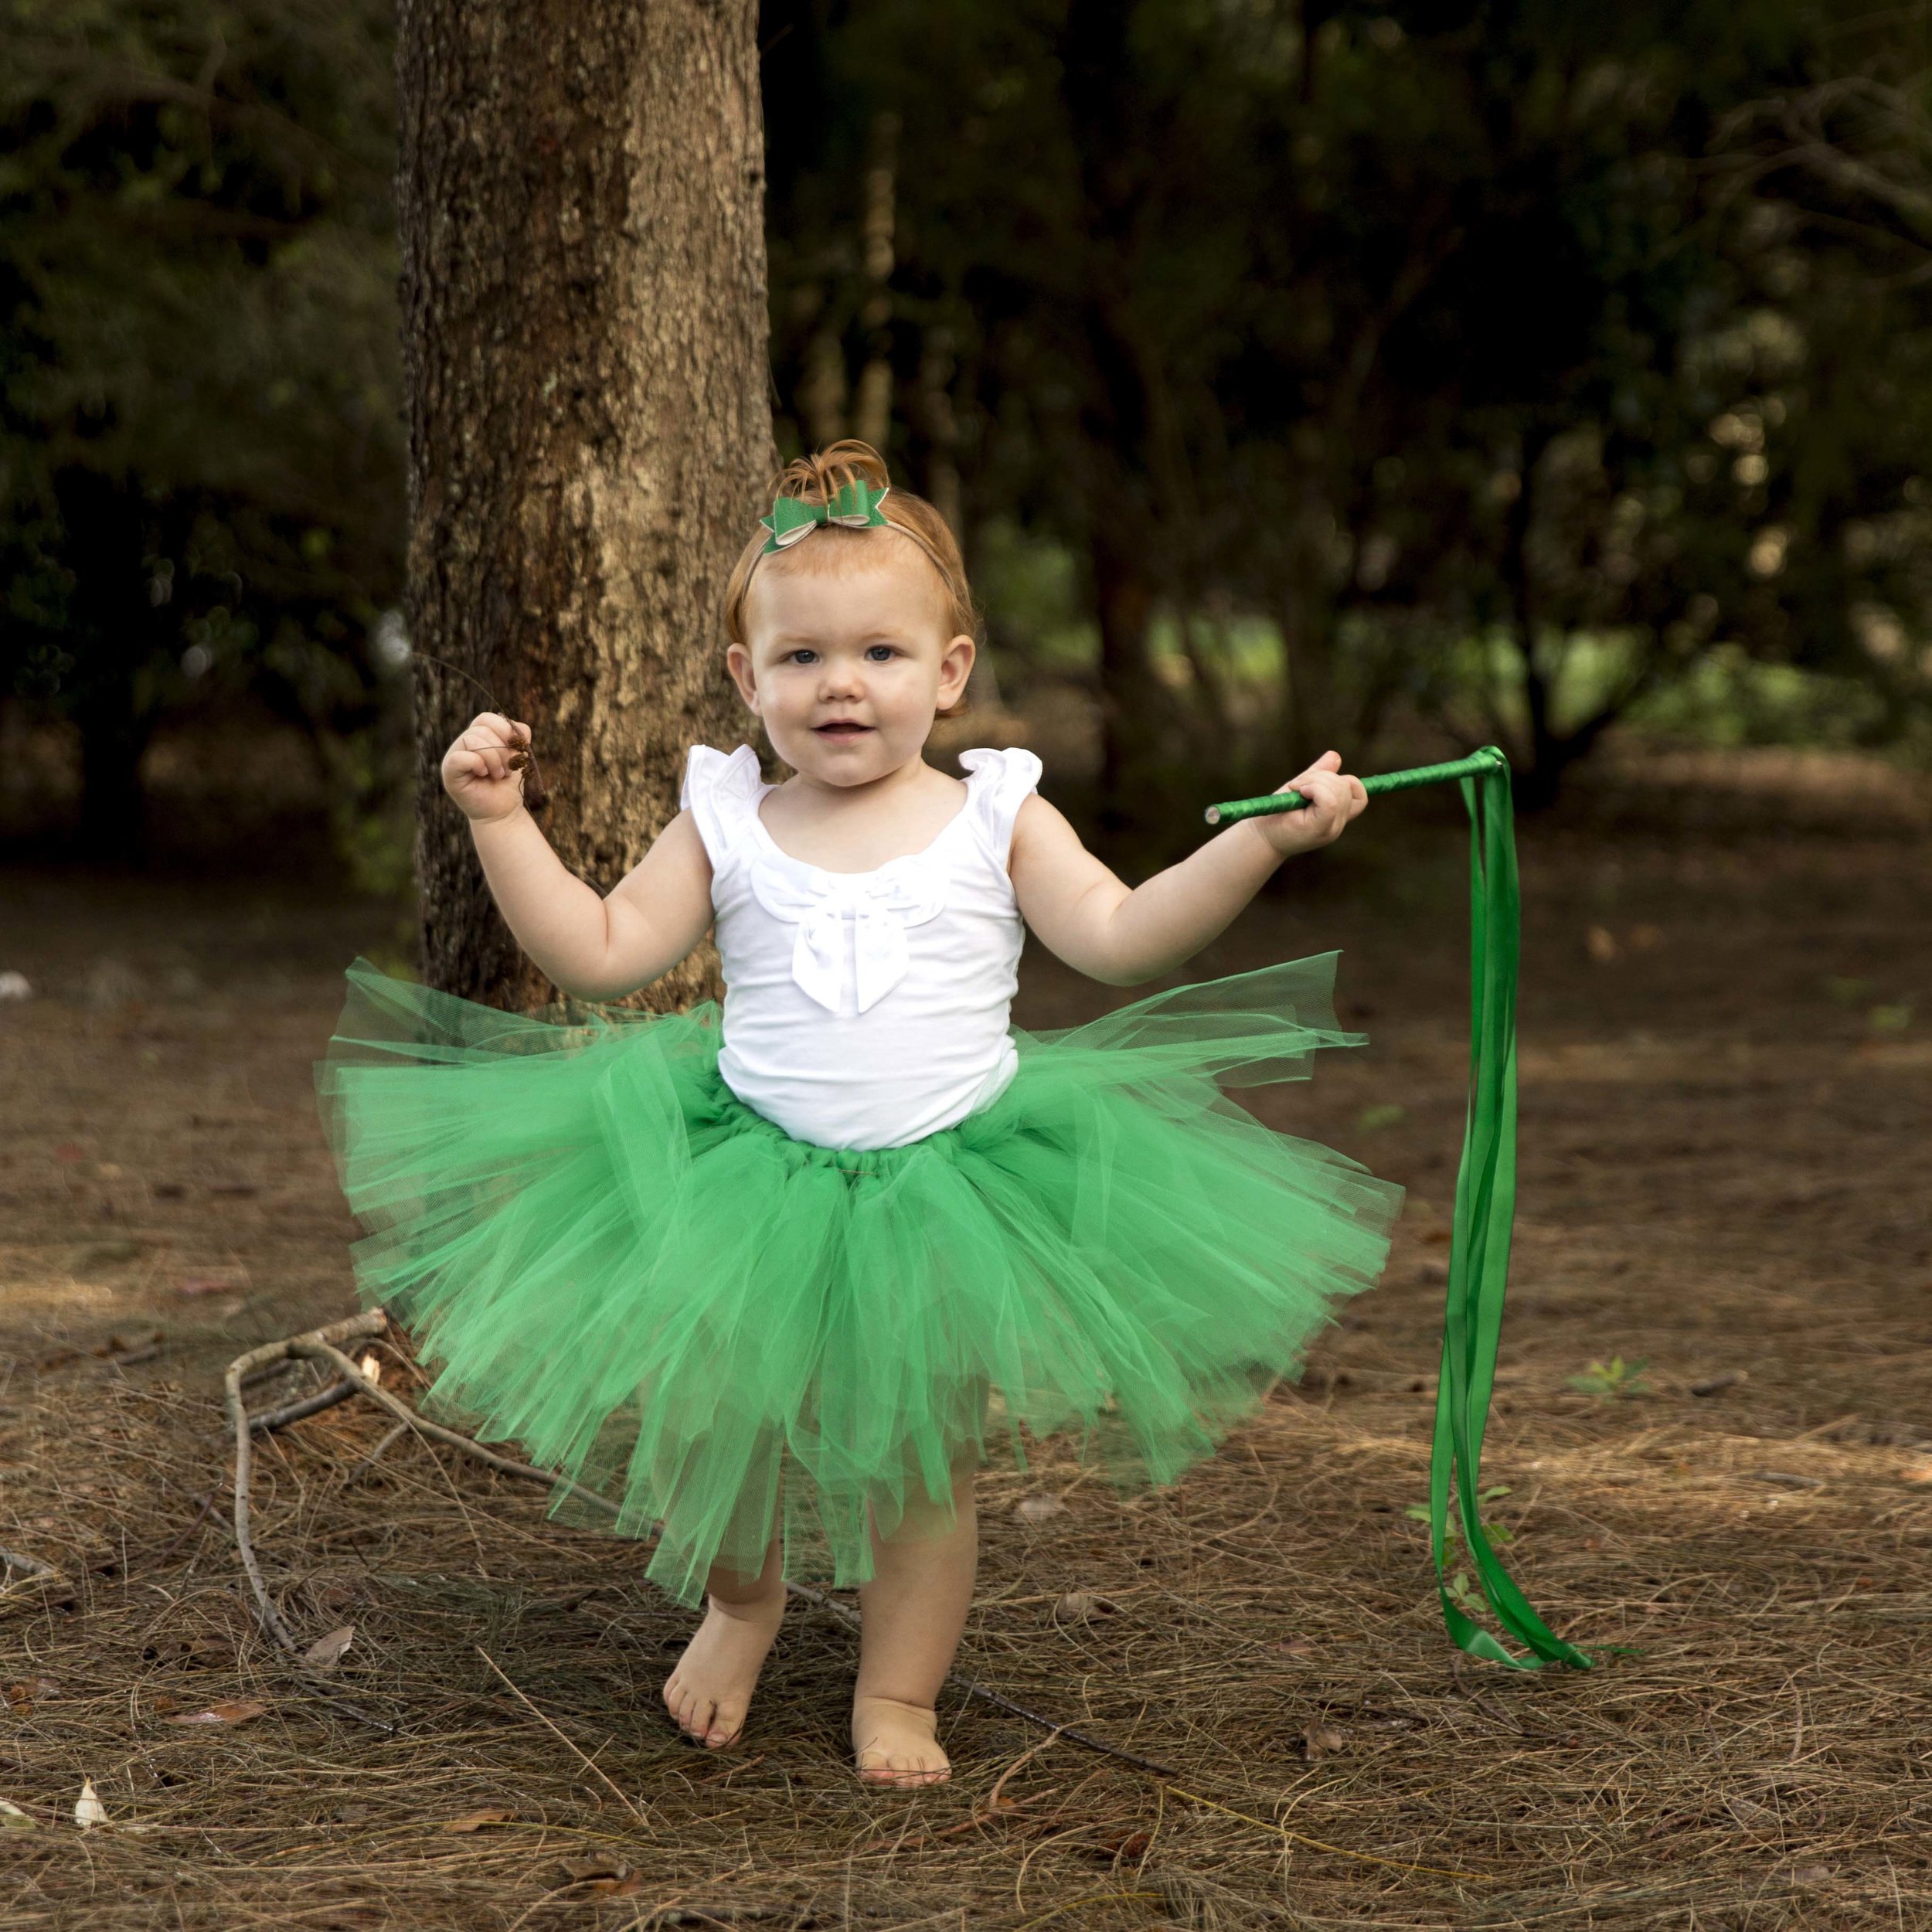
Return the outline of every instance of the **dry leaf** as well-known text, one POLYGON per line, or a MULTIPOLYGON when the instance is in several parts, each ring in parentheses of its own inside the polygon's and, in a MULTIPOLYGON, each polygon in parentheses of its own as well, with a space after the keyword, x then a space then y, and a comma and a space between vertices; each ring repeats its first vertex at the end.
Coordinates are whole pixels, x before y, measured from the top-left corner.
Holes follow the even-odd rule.
POLYGON ((1138 1859, 1146 1852, 1151 1841, 1150 1834, 1145 1830, 1121 1828, 1100 1832, 1090 1842, 1075 1849, 1108 1859, 1138 1859))
POLYGON ((1118 1606, 1107 1598, 1088 1591, 1072 1591, 1062 1595, 1055 1604, 1051 1615, 1056 1623, 1086 1623, 1117 1614, 1118 1606))
POLYGON ((1306 1757, 1311 1760, 1344 1750, 1347 1742, 1345 1734, 1334 1727, 1311 1726, 1304 1731, 1303 1742, 1306 1757))
POLYGON ((1748 1379, 1747 1372, 1741 1369, 1721 1372, 1689 1384, 1689 1392, 1695 1397, 1708 1397, 1748 1379))
POLYGON ((562 1870, 566 1883, 584 1885, 594 1892, 603 1893, 634 1893, 641 1888, 641 1881, 625 1862, 607 1855, 594 1854, 562 1860, 562 1870))
POLYGON ((1067 1512, 1067 1505, 1060 1497, 1042 1494, 1024 1498, 1016 1505, 1014 1512, 1015 1519, 1029 1524, 1037 1524, 1048 1521, 1067 1512))
POLYGON ((471 1833, 486 1827, 515 1821, 519 1815, 513 1809, 500 1808, 486 1808, 443 1821, 440 1828, 444 1832, 454 1834, 471 1833))
POLYGON ((185 1726, 240 1724, 265 1714, 270 1707, 266 1703, 251 1700, 222 1700, 194 1713, 168 1716, 164 1721, 172 1725, 185 1726))
POLYGON ((7 1704, 22 1716, 30 1713, 37 1703, 59 1697, 59 1688, 53 1680, 43 1676, 7 1685, 4 1693, 7 1704))
POLYGON ((73 1815, 76 1823, 83 1828, 107 1823, 109 1820, 107 1812, 98 1797, 90 1780, 83 1778, 83 1788, 74 1807, 73 1815))
POLYGON ((1312 1641, 1302 1638, 1281 1641, 1274 1645, 1275 1651, 1284 1655, 1300 1658, 1311 1658, 1317 1655, 1318 1647, 1312 1641))
POLYGON ((1592 925, 1587 930, 1585 940, 1587 954, 1592 961, 1601 965, 1615 961, 1618 954, 1617 943, 1613 934, 1602 925, 1592 925))
POLYGON ((1762 1828, 1777 1824, 1779 1815, 1775 1810, 1750 1799, 1740 1796, 1731 1796, 1725 1800, 1726 1808, 1738 1824, 1747 1828, 1762 1828))
POLYGON ((349 1648, 355 1634, 355 1625, 348 1624, 332 1631, 315 1641, 304 1653, 303 1662, 313 1668, 325 1669, 334 1667, 349 1648))
POLYGON ((382 1363, 377 1356, 372 1352, 365 1354, 358 1365, 362 1372, 372 1385, 379 1385, 382 1377, 382 1363))
POLYGON ((17 1830, 32 1828, 36 1821, 29 1814, 9 1801, 0 1799, 0 1830, 17 1830))

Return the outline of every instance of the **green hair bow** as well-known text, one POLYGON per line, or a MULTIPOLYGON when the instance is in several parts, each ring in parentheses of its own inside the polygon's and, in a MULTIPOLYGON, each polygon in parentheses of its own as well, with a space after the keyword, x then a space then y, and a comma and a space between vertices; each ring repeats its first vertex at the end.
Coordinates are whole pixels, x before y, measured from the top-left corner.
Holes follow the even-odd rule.
POLYGON ((759 520, 770 534, 760 554, 768 554, 788 547, 808 534, 812 529, 830 523, 851 528, 884 526, 888 522, 880 506, 889 492, 889 485, 874 490, 863 479, 854 479, 842 485, 827 503, 814 503, 784 495, 775 498, 770 515, 759 520))

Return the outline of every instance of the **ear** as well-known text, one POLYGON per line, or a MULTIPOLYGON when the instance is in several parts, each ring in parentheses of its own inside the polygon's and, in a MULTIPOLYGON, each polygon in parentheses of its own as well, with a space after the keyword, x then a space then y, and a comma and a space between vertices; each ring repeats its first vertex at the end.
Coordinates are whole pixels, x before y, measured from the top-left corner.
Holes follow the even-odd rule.
POLYGON ((727 668, 744 705, 756 716, 760 708, 750 654, 743 645, 734 641, 727 648, 727 668))
POLYGON ((961 701, 978 651, 972 637, 961 633, 951 638, 945 646, 942 656, 937 698, 938 708, 944 710, 961 701))

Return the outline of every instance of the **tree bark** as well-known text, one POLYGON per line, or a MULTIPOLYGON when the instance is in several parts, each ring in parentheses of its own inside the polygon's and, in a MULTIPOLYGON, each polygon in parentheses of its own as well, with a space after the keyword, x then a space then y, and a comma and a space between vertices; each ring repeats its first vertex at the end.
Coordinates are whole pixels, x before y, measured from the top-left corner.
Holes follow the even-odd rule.
MULTIPOLYGON (((772 468, 756 0, 593 0, 561 9, 529 0, 403 0, 399 11, 400 209, 410 492, 409 615, 416 665, 419 879, 425 975, 438 988, 510 1009, 534 1009, 556 992, 519 951, 488 897, 464 821, 441 789, 437 767, 449 740, 486 701, 474 685, 429 660, 444 658, 489 688, 500 710, 530 723, 549 804, 543 825, 564 863, 603 892, 629 869, 675 812, 685 747, 699 740, 729 746, 745 735, 723 667, 722 590, 772 468)), ((640 996, 663 1009, 715 991, 715 959, 706 951, 640 996)))

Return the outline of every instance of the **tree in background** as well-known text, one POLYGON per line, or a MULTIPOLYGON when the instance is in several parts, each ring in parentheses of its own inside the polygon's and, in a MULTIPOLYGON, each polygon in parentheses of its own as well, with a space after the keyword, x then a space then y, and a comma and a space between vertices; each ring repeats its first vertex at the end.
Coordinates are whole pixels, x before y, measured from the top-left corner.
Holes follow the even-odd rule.
MULTIPOLYGON (((533 729, 549 803, 546 830, 566 866, 605 889, 617 881, 675 811, 685 747, 737 729, 716 613, 771 468, 763 217, 763 146, 753 0, 640 6, 605 0, 560 10, 532 0, 405 0, 399 16, 404 320, 410 486, 410 621, 417 660, 418 879, 427 976, 440 988, 505 1005, 540 1005, 555 994, 517 949, 488 897, 464 822, 442 793, 437 769, 449 740, 481 704, 474 678, 533 729)), ((681 1004, 710 985, 709 968, 694 961, 650 989, 651 1002, 681 1004)))
POLYGON ((1546 798, 1607 727, 1721 654, 1845 670, 1879 558, 1852 533, 1896 508, 1927 425, 1906 372, 1932 340, 1923 289, 1874 290, 1856 264, 1797 225, 1768 179, 1740 196, 1720 154, 1739 107, 1865 58, 1816 7, 1453 4, 1196 9, 1172 0, 988 6, 974 0, 858 0, 835 14, 799 0, 767 8, 774 51, 801 97, 773 219, 781 395, 794 400, 791 434, 816 437, 851 366, 891 367, 900 461, 957 475, 968 537, 1010 518, 1072 559, 1096 634, 1090 673, 1105 733, 1099 816, 1120 839, 1155 836, 1203 762, 1258 782, 1327 743, 1359 747, 1393 705, 1512 742, 1527 798, 1546 798), (894 272, 884 291, 854 242, 857 128, 896 127, 894 272), (935 361, 952 372, 943 410, 930 395, 935 361), (1275 641, 1257 664, 1257 621, 1275 641))
POLYGON ((135 0, 6 1, 0 76, 0 481, 4 481, 5 656, 0 687, 51 705, 78 723, 83 752, 83 842, 97 855, 137 856, 143 835, 139 757, 158 719, 213 691, 247 689, 322 741, 340 745, 378 715, 386 674, 377 618, 399 589, 402 528, 389 192, 392 107, 386 6, 364 0, 325 7, 261 0, 162 6, 135 0))
MULTIPOLYGON (((1619 720, 1900 743, 1932 713, 1927 2, 1845 17, 1821 0, 764 0, 770 301, 781 439, 888 443, 898 472, 955 519, 989 601, 995 658, 1012 687, 1074 683, 1102 722, 1096 830, 1141 855, 1192 824, 1204 785, 1247 787, 1327 743, 1373 757, 1386 728, 1509 743, 1528 801, 1550 794, 1619 720)), ((134 753, 156 723, 243 689, 302 726, 330 759, 339 791, 378 795, 376 723, 398 739, 403 469, 390 230, 392 21, 386 7, 310 0, 0 0, 0 471, 7 675, 82 724, 90 825, 104 848, 137 818, 134 753)), ((666 690, 681 732, 719 714, 658 651, 713 566, 651 546, 692 504, 709 529, 716 478, 661 498, 632 491, 627 395, 641 357, 731 438, 746 380, 700 372, 656 291, 672 228, 627 238, 643 175, 594 158, 658 104, 639 99, 641 61, 674 123, 696 97, 658 10, 560 18, 438 8, 410 19, 448 26, 451 76, 423 56, 423 207, 454 209, 447 230, 423 218, 413 242, 451 308, 447 362, 420 356, 425 474, 417 642, 478 672, 507 702, 567 719, 546 767, 565 779, 559 825, 589 809, 617 753, 604 722, 666 690), (574 641, 632 634, 648 675, 574 641), (502 63, 521 63, 529 97, 498 104, 502 63)), ((694 173, 754 157, 739 142, 749 78, 717 77, 725 119, 695 125, 694 173)), ((700 221, 692 259, 703 275, 753 273, 700 221)), ((468 685, 423 688, 431 732, 474 707, 468 685)), ((446 824, 424 863, 474 890, 446 824)), ((645 828, 578 855, 601 877, 645 828)))

